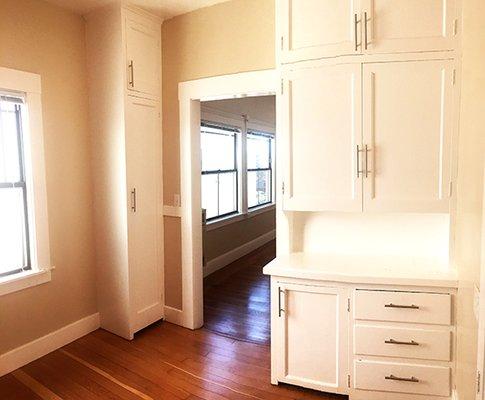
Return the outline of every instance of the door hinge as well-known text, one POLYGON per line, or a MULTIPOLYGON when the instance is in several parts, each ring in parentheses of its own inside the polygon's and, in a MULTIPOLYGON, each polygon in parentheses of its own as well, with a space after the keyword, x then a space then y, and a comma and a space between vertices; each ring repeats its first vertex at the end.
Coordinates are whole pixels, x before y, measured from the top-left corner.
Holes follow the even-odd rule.
POLYGON ((281 95, 283 95, 284 91, 284 82, 282 78, 281 80, 281 95))
POLYGON ((351 386, 351 377, 349 373, 347 376, 347 383, 349 389, 351 386))
POLYGON ((347 311, 350 312, 351 302, 350 298, 348 298, 347 305, 347 311))
POLYGON ((453 193, 453 182, 450 182, 449 185, 449 197, 452 197, 453 193))
POLYGON ((283 196, 285 193, 285 184, 286 183, 282 182, 282 190, 281 188, 282 191, 283 196))
POLYGON ((452 84, 455 85, 456 81, 456 69, 453 69, 452 78, 452 84))
POLYGON ((477 394, 479 394, 481 390, 481 375, 480 371, 477 371, 477 394))
POLYGON ((456 19, 454 19, 453 24, 453 36, 456 36, 458 33, 458 20, 456 19))
POLYGON ((284 48, 284 38, 282 35, 280 39, 281 50, 285 49, 284 48))

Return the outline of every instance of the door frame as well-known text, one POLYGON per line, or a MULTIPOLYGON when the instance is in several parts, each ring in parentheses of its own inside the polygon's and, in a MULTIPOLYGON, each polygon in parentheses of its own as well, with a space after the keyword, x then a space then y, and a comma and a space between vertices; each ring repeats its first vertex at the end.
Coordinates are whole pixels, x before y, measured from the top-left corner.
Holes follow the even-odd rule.
MULTIPOLYGON (((476 381, 480 389, 479 392, 477 386, 476 400, 481 400, 485 399, 485 392, 484 388, 485 382, 484 376, 485 372, 485 184, 483 189, 482 210, 481 242, 481 257, 480 280, 480 294, 479 299, 478 322, 478 332, 477 355, 477 362, 476 381)), ((485 176, 485 167, 484 169, 484 178, 485 176)))
POLYGON ((179 83, 178 92, 179 100, 181 199, 181 258, 182 280, 182 308, 180 318, 177 319, 180 325, 190 329, 197 329, 203 326, 203 278, 202 253, 201 179, 200 120, 201 116, 200 107, 201 101, 218 100, 245 97, 251 97, 277 94, 278 80, 277 70, 271 69, 213 77, 179 83))

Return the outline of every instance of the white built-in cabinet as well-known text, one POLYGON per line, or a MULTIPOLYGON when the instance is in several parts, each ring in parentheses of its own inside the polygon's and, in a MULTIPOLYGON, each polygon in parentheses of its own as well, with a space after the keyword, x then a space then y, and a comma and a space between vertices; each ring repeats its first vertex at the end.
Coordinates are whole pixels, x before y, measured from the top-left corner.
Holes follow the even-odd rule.
POLYGON ((286 167, 283 205, 286 210, 315 211, 449 212, 452 178, 451 173, 456 81, 454 60, 437 60, 405 61, 367 63, 328 64, 289 68, 283 71, 283 112, 282 129, 286 144, 286 167))
POLYGON ((273 338, 277 338, 276 342, 272 343, 278 354, 278 362, 276 375, 278 381, 307 387, 318 390, 344 393, 348 391, 347 380, 349 346, 348 339, 349 324, 348 301, 351 292, 346 288, 342 287, 301 285, 288 283, 280 283, 273 289, 277 298, 274 302, 278 304, 276 324, 273 328, 278 332, 273 333, 273 338))
POLYGON ((280 32, 280 56, 283 63, 345 55, 453 50, 458 32, 457 0, 285 0, 280 0, 278 18, 281 25, 280 32))
POLYGON ((91 123, 93 140, 92 144, 95 184, 93 188, 96 216, 97 280, 101 327, 130 340, 137 331, 162 318, 164 314, 163 277, 163 223, 160 210, 162 199, 161 122, 161 20, 138 9, 116 5, 110 5, 87 14, 87 48, 89 60, 91 123))

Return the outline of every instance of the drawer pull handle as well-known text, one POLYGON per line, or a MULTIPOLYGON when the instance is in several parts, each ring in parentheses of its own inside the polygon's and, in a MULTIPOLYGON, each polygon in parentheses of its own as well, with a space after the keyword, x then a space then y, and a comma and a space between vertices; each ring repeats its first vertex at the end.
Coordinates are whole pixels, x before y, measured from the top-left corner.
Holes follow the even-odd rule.
POLYGON ((390 303, 389 304, 385 304, 385 307, 387 308, 391 308, 408 309, 419 309, 419 306, 413 304, 411 305, 401 305, 390 303))
POLYGON ((410 342, 403 341, 399 341, 392 339, 388 339, 390 340, 385 340, 385 344, 402 345, 419 346, 419 343, 413 340, 409 341, 410 342))
POLYGON ((419 383, 419 379, 413 376, 410 378, 404 378, 395 376, 391 374, 391 375, 385 377, 386 380, 390 380, 406 382, 419 383))

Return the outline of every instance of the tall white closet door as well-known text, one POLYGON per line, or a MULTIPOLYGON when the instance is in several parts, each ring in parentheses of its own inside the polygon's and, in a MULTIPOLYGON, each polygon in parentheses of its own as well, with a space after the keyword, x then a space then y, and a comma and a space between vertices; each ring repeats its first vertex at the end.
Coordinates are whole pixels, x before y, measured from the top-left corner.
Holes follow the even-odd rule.
POLYGON ((392 53, 399 52, 451 50, 455 47, 455 36, 456 0, 362 0, 363 36, 363 42, 364 52, 377 53, 383 53, 388 52, 392 53))
POLYGON ((278 288, 280 297, 279 302, 280 310, 277 310, 275 329, 277 329, 275 347, 278 355, 277 376, 278 381, 297 385, 319 390, 344 393, 348 390, 347 384, 349 345, 348 339, 349 323, 349 314, 347 308, 348 295, 348 288, 324 287, 281 283, 278 288))
POLYGON ((451 153, 453 124, 453 62, 448 60, 433 60, 432 61, 400 62, 366 64, 363 68, 363 119, 364 143, 369 145, 368 162, 368 178, 364 180, 364 211, 420 212, 449 212, 449 207, 451 172, 451 153))
POLYGON ((139 21, 137 16, 129 14, 126 18, 125 26, 126 42, 127 72, 127 86, 128 90, 157 97, 160 97, 161 93, 160 71, 161 69, 161 37, 159 24, 152 24, 144 19, 139 21))
POLYGON ((285 183, 283 205, 285 210, 308 211, 362 211, 362 180, 358 176, 358 162, 357 146, 361 146, 361 64, 344 64, 339 65, 294 70, 284 73, 284 87, 282 99, 284 120, 282 120, 283 141, 286 152, 283 157, 288 160, 284 177, 285 183))
POLYGON ((279 16, 280 30, 282 35, 281 46, 281 51, 282 62, 292 62, 300 60, 306 60, 339 55, 361 53, 360 34, 361 30, 360 11, 360 0, 282 0, 277 2, 279 16))
POLYGON ((160 201, 161 164, 160 159, 160 127, 159 106, 157 102, 132 97, 128 97, 126 109, 127 186, 129 201, 128 208, 129 273, 130 279, 130 304, 132 311, 133 331, 136 331, 163 317, 162 286, 162 256, 160 249, 162 239, 161 234, 161 215, 158 209, 160 201))

